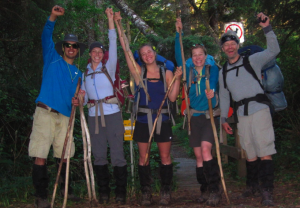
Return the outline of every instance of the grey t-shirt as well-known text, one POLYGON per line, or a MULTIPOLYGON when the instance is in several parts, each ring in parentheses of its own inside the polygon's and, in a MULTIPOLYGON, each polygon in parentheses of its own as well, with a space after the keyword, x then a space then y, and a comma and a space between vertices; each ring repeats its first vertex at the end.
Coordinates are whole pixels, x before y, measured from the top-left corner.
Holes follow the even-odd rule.
MULTIPOLYGON (((238 77, 237 74, 237 69, 234 69, 228 72, 227 73, 226 80, 227 88, 224 88, 223 75, 223 69, 220 70, 219 75, 219 87, 220 103, 222 123, 224 123, 225 118, 227 118, 230 102, 229 90, 231 94, 234 101, 239 101, 243 99, 253 97, 260 93, 264 93, 258 82, 253 77, 242 65, 238 70, 238 77)), ((263 66, 276 57, 280 51, 279 45, 276 36, 270 26, 264 28, 265 35, 267 40, 267 49, 249 56, 249 61, 256 74, 261 82, 261 70, 263 66)), ((255 101, 251 101, 248 105, 248 115, 254 114, 256 112, 269 106, 259 103, 255 101)), ((231 64, 227 63, 227 68, 228 70, 232 68, 243 64, 243 59, 241 56, 236 63, 231 64)), ((244 106, 240 106, 237 112, 238 116, 244 116, 244 106)))

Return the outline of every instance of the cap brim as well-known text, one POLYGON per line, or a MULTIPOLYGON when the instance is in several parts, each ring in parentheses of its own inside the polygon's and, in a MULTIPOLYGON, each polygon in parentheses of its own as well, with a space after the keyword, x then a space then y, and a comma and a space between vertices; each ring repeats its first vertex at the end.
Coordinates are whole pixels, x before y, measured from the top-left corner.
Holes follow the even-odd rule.
MULTIPOLYGON (((62 44, 66 41, 60 41, 55 44, 55 48, 58 54, 62 56, 64 55, 62 48, 62 44)), ((87 47, 88 46, 82 43, 78 42, 76 43, 78 44, 80 49, 80 53, 79 53, 76 56, 75 58, 78 58, 79 56, 79 54, 81 55, 80 56, 82 56, 87 47)))

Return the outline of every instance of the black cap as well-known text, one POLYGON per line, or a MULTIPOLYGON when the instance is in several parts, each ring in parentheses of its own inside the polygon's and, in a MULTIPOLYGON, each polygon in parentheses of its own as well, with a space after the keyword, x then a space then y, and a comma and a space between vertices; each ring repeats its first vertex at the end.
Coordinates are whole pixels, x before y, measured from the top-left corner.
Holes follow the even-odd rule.
POLYGON ((89 48, 89 52, 90 52, 95 48, 97 47, 102 49, 104 54, 105 50, 104 47, 102 43, 95 41, 97 42, 93 42, 90 46, 89 48))

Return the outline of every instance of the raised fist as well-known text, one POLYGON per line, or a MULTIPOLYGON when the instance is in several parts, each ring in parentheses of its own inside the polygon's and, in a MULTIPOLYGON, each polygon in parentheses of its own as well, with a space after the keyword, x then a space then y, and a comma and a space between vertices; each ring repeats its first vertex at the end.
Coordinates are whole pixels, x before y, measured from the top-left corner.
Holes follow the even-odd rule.
POLYGON ((52 14, 57 15, 55 16, 60 16, 64 15, 65 10, 63 10, 65 9, 57 5, 55 5, 52 9, 52 14))

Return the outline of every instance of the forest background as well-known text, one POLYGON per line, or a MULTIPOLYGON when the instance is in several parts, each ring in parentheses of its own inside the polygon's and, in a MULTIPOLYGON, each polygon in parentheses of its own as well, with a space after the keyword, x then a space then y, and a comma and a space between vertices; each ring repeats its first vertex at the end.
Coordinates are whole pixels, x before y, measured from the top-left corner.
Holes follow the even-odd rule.
MULTIPOLYGON (((65 15, 58 18, 53 35, 54 42, 61 41, 66 33, 74 33, 78 35, 80 41, 89 44, 96 40, 108 45, 107 30, 107 20, 104 12, 107 7, 111 7, 116 11, 121 11, 123 26, 129 39, 132 51, 137 50, 142 43, 150 42, 154 45, 157 53, 176 63, 174 56, 175 22, 176 16, 180 13, 184 27, 183 44, 185 48, 185 57, 189 58, 189 49, 193 44, 202 43, 207 47, 208 53, 214 56, 220 66, 224 63, 225 59, 218 44, 218 39, 223 32, 224 23, 231 21, 243 21, 245 28, 245 42, 243 46, 255 44, 266 48, 265 35, 255 20, 255 12, 262 12, 270 17, 272 26, 278 38, 281 50, 277 58, 277 62, 281 69, 285 79, 285 86, 284 91, 288 104, 288 108, 276 114, 273 118, 276 136, 276 148, 278 153, 275 157, 276 171, 285 170, 284 177, 288 180, 294 180, 295 173, 300 171, 300 127, 300 94, 299 81, 300 41, 299 37, 300 23, 300 1, 294 0, 266 0, 262 1, 250 0, 113 0, 75 0, 71 1, 53 0, 46 1, 32 0, 1 0, 0 5, 0 151, 0 204, 8 205, 14 201, 26 200, 32 192, 31 170, 32 162, 28 155, 27 149, 32 125, 32 117, 35 107, 35 100, 38 95, 41 85, 43 64, 42 59, 41 34, 47 18, 50 14, 52 7, 57 4, 65 8, 65 15)), ((80 121, 76 118, 74 135, 77 151, 72 161, 72 171, 75 178, 84 182, 82 163, 82 143, 80 121)), ((121 47, 117 47, 120 61, 122 79, 129 79, 129 74, 121 47)), ((86 67, 88 53, 87 52, 76 62, 83 72, 86 67)), ((56 168, 53 160, 50 155, 48 163, 51 174, 56 175, 56 168)), ((125 142, 125 151, 129 153, 129 144, 125 142)), ((155 160, 159 155, 152 154, 151 159, 155 160)), ((177 121, 182 122, 182 118, 178 116, 177 121)))

